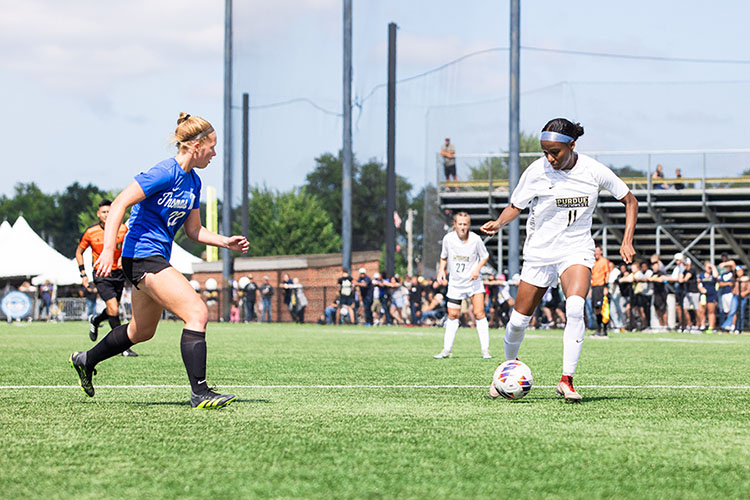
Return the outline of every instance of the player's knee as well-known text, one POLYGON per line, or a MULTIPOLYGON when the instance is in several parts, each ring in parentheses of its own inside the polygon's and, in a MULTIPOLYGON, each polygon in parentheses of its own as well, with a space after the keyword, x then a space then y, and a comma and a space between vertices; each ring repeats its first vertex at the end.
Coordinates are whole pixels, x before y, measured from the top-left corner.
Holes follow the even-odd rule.
POLYGON ((579 320, 583 320, 584 316, 584 309, 585 299, 579 296, 571 296, 566 299, 566 315, 568 319, 579 320))
POLYGON ((208 310, 205 304, 201 300, 201 303, 189 311, 184 318, 180 318, 187 324, 191 325, 193 329, 198 329, 198 331, 204 331, 208 321, 208 310))
POLYGON ((531 320, 531 316, 526 315, 522 314, 515 310, 513 310, 508 321, 508 325, 511 330, 525 330, 531 320))

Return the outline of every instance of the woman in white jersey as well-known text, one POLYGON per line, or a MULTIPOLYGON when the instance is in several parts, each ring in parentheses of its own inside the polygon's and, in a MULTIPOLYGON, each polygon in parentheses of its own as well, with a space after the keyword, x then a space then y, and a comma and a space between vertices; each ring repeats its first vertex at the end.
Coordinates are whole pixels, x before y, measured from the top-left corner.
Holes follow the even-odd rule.
MULTIPOLYGON (((591 233, 592 218, 600 189, 604 188, 626 206, 626 223, 619 254, 626 263, 630 263, 636 253, 632 244, 639 203, 625 184, 609 168, 588 156, 574 152, 575 141, 585 133, 582 126, 559 117, 547 123, 541 132, 540 141, 544 156, 530 165, 522 175, 510 198, 510 203, 496 220, 485 223, 480 229, 487 234, 495 234, 499 229, 517 218, 526 207, 531 207, 526 226, 527 235, 523 250, 524 262, 515 305, 506 329, 504 344, 506 360, 516 359, 526 328, 533 313, 548 288, 561 282, 566 299, 566 311, 567 321, 563 337, 563 362, 562 377, 555 391, 569 402, 578 402, 582 398, 574 389, 572 380, 579 359, 585 331, 584 318, 584 304, 591 280, 591 271, 594 261, 594 243, 591 233)), ((497 398, 498 392, 491 385, 490 395, 497 398)))
POLYGON ((444 235, 437 279, 441 284, 445 284, 446 273, 449 277, 447 296, 448 319, 445 324, 444 346, 442 351, 433 357, 437 359, 451 357, 453 344, 459 325, 459 318, 462 300, 470 298, 476 321, 476 326, 479 337, 482 358, 491 359, 489 348, 489 328, 484 309, 484 285, 479 276, 481 269, 487 262, 489 255, 480 237, 469 230, 471 217, 465 212, 460 212, 454 216, 454 231, 444 235))

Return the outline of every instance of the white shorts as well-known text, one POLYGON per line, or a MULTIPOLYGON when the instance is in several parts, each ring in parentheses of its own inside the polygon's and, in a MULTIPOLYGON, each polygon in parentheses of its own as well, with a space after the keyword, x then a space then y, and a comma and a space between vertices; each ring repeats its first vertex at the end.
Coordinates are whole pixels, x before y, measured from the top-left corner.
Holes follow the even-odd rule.
POLYGON ((569 267, 573 265, 583 265, 591 269, 595 260, 593 255, 572 255, 557 263, 545 265, 535 265, 524 262, 521 273, 521 280, 529 284, 542 288, 546 287, 557 286, 560 275, 569 267))
POLYGON ((477 294, 486 292, 482 281, 478 279, 473 281, 466 285, 456 286, 449 282, 449 284, 446 296, 449 301, 448 303, 448 307, 455 308, 460 308, 461 305, 450 301, 462 301, 463 299, 467 299, 477 294))

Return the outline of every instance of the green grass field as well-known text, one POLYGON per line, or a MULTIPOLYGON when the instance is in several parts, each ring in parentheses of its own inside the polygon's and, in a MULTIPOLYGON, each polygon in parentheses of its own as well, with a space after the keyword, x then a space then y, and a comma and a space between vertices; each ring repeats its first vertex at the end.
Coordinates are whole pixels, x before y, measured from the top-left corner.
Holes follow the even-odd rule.
MULTIPOLYGON (((192 410, 187 402, 189 391, 179 351, 180 324, 164 322, 153 341, 134 347, 140 358, 117 357, 98 365, 96 398, 87 398, 77 385, 77 377, 67 361, 70 352, 92 346, 83 323, 0 325, 0 405, 0 436, 2 440, 0 487, 3 498, 454 498, 750 498, 750 336, 627 333, 604 340, 587 339, 575 381, 584 403, 570 406, 554 395, 562 358, 561 331, 529 332, 519 355, 534 371, 535 386, 527 397, 517 402, 484 398, 497 360, 481 360, 475 330, 460 329, 452 360, 433 360, 442 345, 441 329, 209 324, 208 338, 208 380, 222 391, 236 393, 240 400, 219 411, 192 410)), ((502 332, 493 330, 492 353, 502 357, 502 332)))

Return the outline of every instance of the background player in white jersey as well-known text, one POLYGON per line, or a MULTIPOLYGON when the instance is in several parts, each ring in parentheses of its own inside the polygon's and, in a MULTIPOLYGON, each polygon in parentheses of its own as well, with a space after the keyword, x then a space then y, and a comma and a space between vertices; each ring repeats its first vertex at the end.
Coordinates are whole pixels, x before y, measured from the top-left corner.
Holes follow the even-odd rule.
POLYGON ((459 325, 459 318, 462 300, 467 298, 471 300, 480 342, 481 356, 486 359, 491 359, 489 348, 489 328, 484 308, 484 285, 479 276, 480 270, 487 262, 489 255, 480 237, 469 230, 471 220, 467 212, 460 212, 454 216, 454 231, 444 235, 437 279, 443 285, 446 281, 446 273, 449 275, 447 297, 448 318, 445 324, 444 346, 442 351, 433 357, 438 359, 451 356, 452 348, 459 325))
MULTIPOLYGON (((487 234, 494 234, 502 227, 518 217, 522 210, 530 206, 526 229, 527 235, 523 250, 524 262, 515 305, 506 329, 505 338, 505 360, 516 358, 531 316, 548 288, 561 282, 566 299, 566 311, 567 321, 563 337, 563 371, 556 392, 570 402, 580 401, 581 397, 574 389, 572 379, 579 359, 585 331, 584 318, 584 305, 591 279, 591 271, 594 261, 594 243, 591 233, 592 218, 600 189, 604 188, 626 206, 626 220, 620 254, 625 262, 630 263, 635 254, 632 242, 637 218, 638 202, 625 184, 609 168, 590 157, 574 152, 575 142, 584 133, 583 126, 558 117, 547 123, 541 132, 540 141, 544 156, 530 165, 521 177, 511 196, 509 203, 497 220, 485 223, 480 229, 487 234)), ((493 385, 489 394, 496 398, 498 394, 493 385)))

